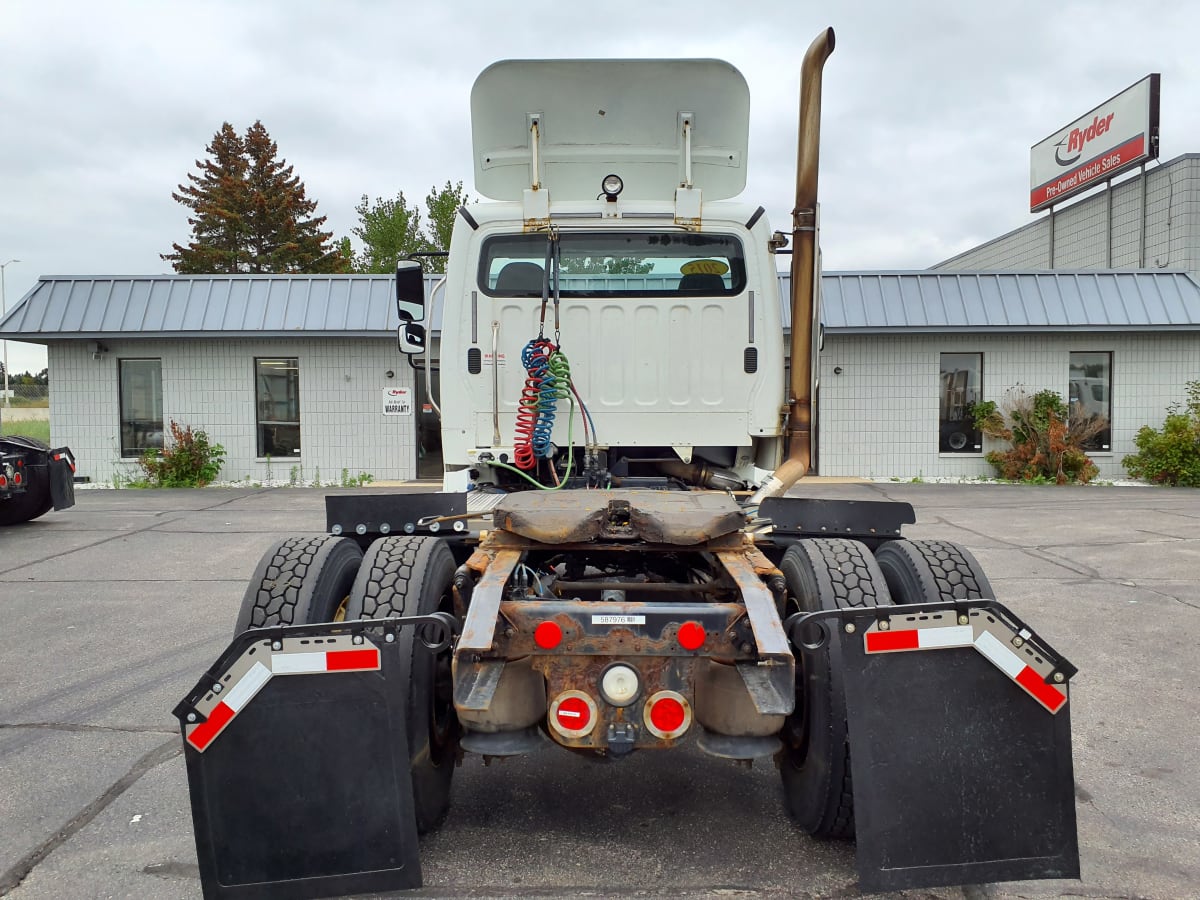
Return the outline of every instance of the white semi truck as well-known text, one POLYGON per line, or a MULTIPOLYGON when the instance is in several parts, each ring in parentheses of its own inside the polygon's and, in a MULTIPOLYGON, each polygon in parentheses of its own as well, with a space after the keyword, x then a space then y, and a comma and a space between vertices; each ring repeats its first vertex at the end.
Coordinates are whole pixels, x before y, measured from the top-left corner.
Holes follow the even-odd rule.
MULTIPOLYGON (((761 207, 736 200, 746 181, 749 92, 740 73, 718 60, 505 61, 484 70, 472 94, 476 190, 490 200, 459 210, 440 305, 441 419, 445 474, 441 493, 329 496, 326 535, 288 537, 267 550, 246 592, 233 643, 175 710, 182 727, 205 896, 316 896, 419 886, 418 834, 438 827, 449 808, 453 769, 468 753, 490 758, 563 749, 609 760, 691 745, 722 762, 768 760, 779 766, 781 799, 797 826, 817 837, 857 839, 860 886, 868 890, 1078 875, 1067 687, 1076 669, 998 601, 973 555, 954 542, 904 540, 911 505, 784 496, 809 467, 818 275, 816 180, 821 69, 834 44, 832 30, 819 35, 804 59, 796 210, 788 235, 771 231, 761 207), (776 262, 792 245, 791 352, 785 355, 776 262)), ((433 336, 418 263, 401 262, 396 275, 400 349, 418 365, 433 336)))

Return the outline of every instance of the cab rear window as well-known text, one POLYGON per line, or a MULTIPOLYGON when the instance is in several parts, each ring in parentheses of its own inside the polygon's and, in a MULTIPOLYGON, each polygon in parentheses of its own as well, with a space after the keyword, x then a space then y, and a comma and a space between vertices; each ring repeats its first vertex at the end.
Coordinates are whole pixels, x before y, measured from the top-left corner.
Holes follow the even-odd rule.
MULTIPOLYGON (((669 232, 572 233, 560 233, 561 262, 559 290, 562 297, 591 298, 693 295, 706 297, 739 295, 746 287, 744 252, 740 240, 731 235, 669 232)), ((493 297, 542 297, 549 238, 544 234, 535 234, 499 235, 486 239, 482 248, 478 281, 481 291, 493 297)))

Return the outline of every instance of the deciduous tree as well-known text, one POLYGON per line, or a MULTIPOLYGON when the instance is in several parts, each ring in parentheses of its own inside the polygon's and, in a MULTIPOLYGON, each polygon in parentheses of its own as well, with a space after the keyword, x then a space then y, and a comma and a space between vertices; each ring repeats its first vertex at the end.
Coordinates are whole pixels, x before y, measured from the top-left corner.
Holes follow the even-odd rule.
MULTIPOLYGON (((467 202, 467 194, 461 181, 457 183, 448 182, 440 189, 433 187, 425 199, 427 221, 423 224, 421 209, 410 205, 402 191, 393 199, 376 198, 373 202, 364 194, 355 209, 360 223, 351 231, 363 246, 362 252, 354 256, 353 267, 355 272, 385 274, 394 272, 396 261, 418 252, 448 250, 457 210, 467 202)), ((426 271, 445 272, 445 258, 434 257, 424 260, 426 271)), ((343 254, 349 245, 349 238, 342 238, 343 254)))

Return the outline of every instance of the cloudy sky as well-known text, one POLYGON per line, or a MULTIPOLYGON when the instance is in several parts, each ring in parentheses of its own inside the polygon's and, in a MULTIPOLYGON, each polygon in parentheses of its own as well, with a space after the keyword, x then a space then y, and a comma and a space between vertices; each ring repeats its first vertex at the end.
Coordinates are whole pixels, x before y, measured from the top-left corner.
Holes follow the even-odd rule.
MULTIPOLYGON (((43 276, 140 275, 171 271, 158 255, 189 236, 185 210, 170 198, 225 120, 241 131, 260 118, 338 236, 350 233, 361 194, 423 198, 432 185, 472 178, 468 97, 475 74, 495 59, 519 57, 718 57, 734 63, 749 82, 752 104, 746 200, 763 204, 775 227, 788 227, 792 205, 799 63, 810 40, 826 25, 836 28, 837 48, 826 67, 821 184, 825 268, 922 268, 1033 220, 1028 211, 1029 147, 1151 71, 1162 73, 1162 160, 1200 149, 1200 4, 1157 2, 940 2, 877 0, 742 2, 446 2, 426 4, 372 0, 207 0, 203 3, 54 0, 0 0, 0 261, 19 259, 4 270, 10 306, 43 276)), ((10 342, 10 370, 41 369, 43 348, 10 342)))

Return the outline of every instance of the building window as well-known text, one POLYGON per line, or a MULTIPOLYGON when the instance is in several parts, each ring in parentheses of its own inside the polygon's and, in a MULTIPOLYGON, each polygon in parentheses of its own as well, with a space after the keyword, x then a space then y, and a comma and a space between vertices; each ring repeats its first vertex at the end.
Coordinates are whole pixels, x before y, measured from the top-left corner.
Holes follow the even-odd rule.
POLYGON ((982 453, 982 434, 973 424, 973 406, 982 399, 982 353, 941 353, 940 361, 939 451, 945 453, 982 453))
POLYGON ((256 374, 257 452, 259 457, 297 456, 301 453, 300 434, 299 374, 298 358, 257 358, 255 362, 256 374))
POLYGON ((1082 426, 1084 434, 1088 434, 1082 444, 1083 449, 1092 451, 1111 452, 1111 388, 1112 354, 1108 352, 1072 352, 1069 356, 1069 406, 1073 429, 1082 426))
POLYGON ((161 359, 120 359, 119 365, 121 457, 138 457, 152 449, 159 450, 163 449, 163 417, 161 359))

